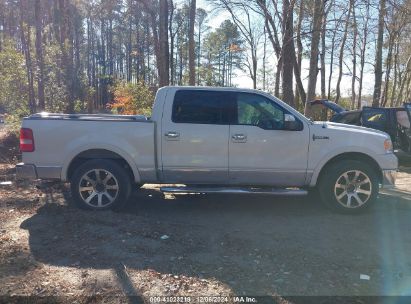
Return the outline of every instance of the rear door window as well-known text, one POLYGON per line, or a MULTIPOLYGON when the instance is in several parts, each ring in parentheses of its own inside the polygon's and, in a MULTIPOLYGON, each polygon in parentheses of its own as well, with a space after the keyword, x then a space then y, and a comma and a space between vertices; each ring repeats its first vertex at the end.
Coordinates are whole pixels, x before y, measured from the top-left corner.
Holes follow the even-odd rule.
POLYGON ((200 90, 180 90, 176 92, 174 99, 172 113, 172 121, 175 123, 208 124, 221 124, 225 125, 229 124, 229 105, 232 99, 232 92, 200 90))
POLYGON ((364 107, 362 113, 362 122, 363 126, 369 127, 377 129, 382 130, 384 131, 387 127, 387 123, 388 119, 387 114, 388 113, 385 109, 381 108, 368 108, 364 107))

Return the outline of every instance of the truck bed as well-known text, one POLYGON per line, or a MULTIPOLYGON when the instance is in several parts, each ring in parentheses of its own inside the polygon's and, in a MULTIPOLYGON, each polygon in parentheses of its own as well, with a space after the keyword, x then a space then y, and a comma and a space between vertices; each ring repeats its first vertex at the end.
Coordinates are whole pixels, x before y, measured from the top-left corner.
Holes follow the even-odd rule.
POLYGON ((155 125, 153 121, 144 116, 138 116, 95 114, 57 114, 42 113, 32 115, 24 119, 21 127, 32 129, 35 143, 35 150, 31 153, 23 153, 23 162, 27 164, 36 164, 37 169, 53 173, 47 177, 60 178, 64 181, 67 180, 68 167, 74 158, 87 151, 103 150, 112 151, 125 159, 138 170, 137 174, 144 180, 152 181, 156 179, 155 125))

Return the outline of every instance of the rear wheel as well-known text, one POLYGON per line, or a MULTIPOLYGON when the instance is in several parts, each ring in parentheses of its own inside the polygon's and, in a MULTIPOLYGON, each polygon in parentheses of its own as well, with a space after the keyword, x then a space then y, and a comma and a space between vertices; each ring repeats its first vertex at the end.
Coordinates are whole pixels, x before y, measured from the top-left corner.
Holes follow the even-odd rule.
POLYGON ((91 160, 84 163, 76 169, 71 180, 71 191, 75 202, 80 208, 94 210, 117 209, 123 206, 126 202, 130 194, 131 185, 129 176, 124 168, 123 168, 114 161, 101 159, 103 160, 91 160))
POLYGON ((354 213, 369 207, 378 195, 379 185, 377 174, 373 168, 367 164, 359 161, 348 160, 336 163, 329 166, 321 178, 319 185, 319 190, 322 201, 328 206, 338 211, 346 213, 354 213))

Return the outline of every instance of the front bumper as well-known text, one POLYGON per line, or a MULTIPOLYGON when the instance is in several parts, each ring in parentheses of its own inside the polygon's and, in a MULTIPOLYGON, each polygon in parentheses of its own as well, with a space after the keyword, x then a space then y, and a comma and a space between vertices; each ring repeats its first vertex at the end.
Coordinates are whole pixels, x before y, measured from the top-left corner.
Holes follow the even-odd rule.
POLYGON ((394 153, 387 153, 380 155, 376 156, 376 160, 382 170, 381 188, 386 189, 394 188, 397 174, 398 163, 398 159, 394 153))
POLYGON ((19 179, 28 179, 33 180, 38 178, 38 177, 35 165, 30 165, 22 163, 18 163, 16 166, 16 178, 19 179))
POLYGON ((381 188, 383 189, 387 189, 394 188, 397 174, 397 170, 382 170, 382 183, 381 188))

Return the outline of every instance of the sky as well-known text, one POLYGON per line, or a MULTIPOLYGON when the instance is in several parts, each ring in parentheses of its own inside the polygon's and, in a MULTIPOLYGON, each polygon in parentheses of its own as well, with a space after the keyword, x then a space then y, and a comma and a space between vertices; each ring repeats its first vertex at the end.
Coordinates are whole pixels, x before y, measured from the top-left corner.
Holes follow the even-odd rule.
MULTIPOLYGON (((218 11, 220 12, 212 11, 211 5, 205 0, 197 0, 197 6, 205 9, 209 12, 209 16, 207 19, 207 25, 212 28, 216 28, 221 24, 224 19, 231 19, 229 12, 218 11)), ((233 79, 233 83, 239 87, 248 88, 252 88, 252 81, 250 77, 246 72, 238 71, 237 76, 233 79)), ((371 71, 365 71, 363 81, 363 95, 371 95, 373 91, 374 75, 371 71)), ((351 76, 344 76, 345 69, 343 71, 343 76, 341 82, 341 92, 342 96, 346 97, 351 95, 351 76)), ((302 61, 302 70, 301 74, 304 87, 307 88, 309 64, 309 59, 305 57, 302 61)), ((332 83, 336 83, 339 71, 338 66, 338 60, 335 60, 335 64, 333 70, 333 74, 332 83)), ((275 70, 276 60, 275 55, 272 53, 271 58, 267 58, 269 64, 271 65, 273 70, 275 70)), ((317 95, 320 91, 320 78, 318 74, 317 85, 317 95)), ((326 73, 327 85, 328 83, 328 67, 326 73)), ((259 69, 262 64, 261 59, 259 65, 259 69)), ((357 83, 357 93, 358 91, 358 81, 357 83)))

